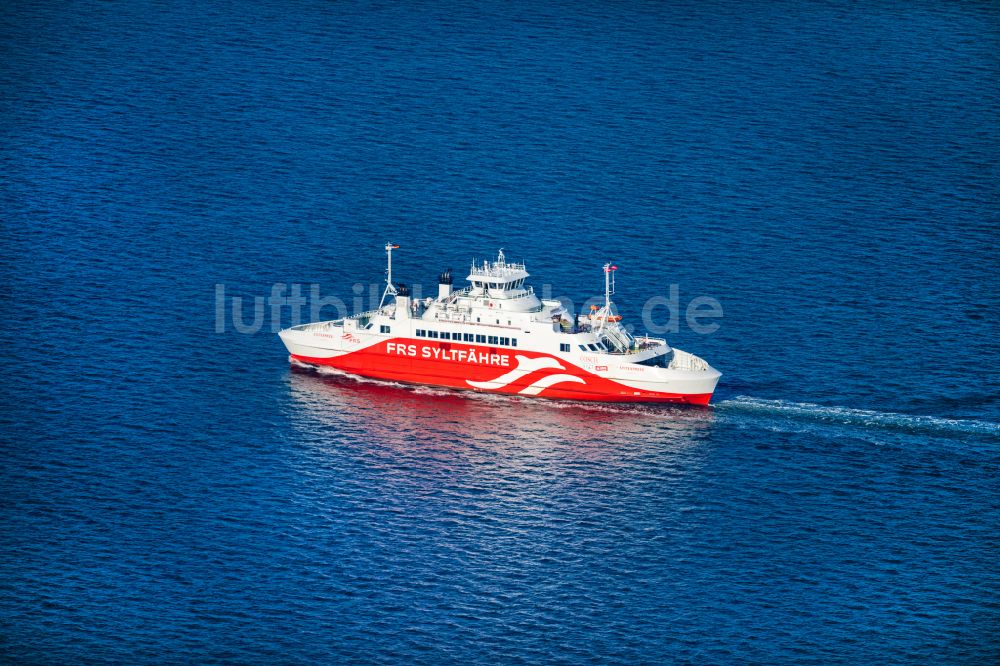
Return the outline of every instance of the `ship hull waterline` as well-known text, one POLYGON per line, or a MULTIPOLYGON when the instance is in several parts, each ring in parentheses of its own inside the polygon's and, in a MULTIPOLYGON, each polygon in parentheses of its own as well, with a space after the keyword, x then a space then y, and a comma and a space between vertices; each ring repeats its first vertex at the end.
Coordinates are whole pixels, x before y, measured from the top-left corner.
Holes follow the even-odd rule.
POLYGON ((339 352, 318 348, 297 350, 290 354, 290 359, 301 364, 335 369, 349 375, 401 383, 556 400, 617 403, 657 403, 708 406, 720 373, 691 373, 690 378, 679 372, 668 384, 684 390, 662 390, 664 382, 651 382, 636 378, 612 378, 547 354, 524 350, 486 349, 456 344, 441 343, 432 349, 433 353, 408 355, 415 347, 405 339, 351 352, 339 352))

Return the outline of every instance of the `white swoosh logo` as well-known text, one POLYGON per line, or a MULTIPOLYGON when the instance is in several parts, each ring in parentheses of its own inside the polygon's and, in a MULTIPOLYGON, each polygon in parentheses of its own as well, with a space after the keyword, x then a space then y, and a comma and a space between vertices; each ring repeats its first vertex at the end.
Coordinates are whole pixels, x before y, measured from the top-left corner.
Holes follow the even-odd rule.
POLYGON ((578 377, 566 374, 553 374, 542 378, 520 391, 519 394, 530 395, 537 395, 547 388, 555 384, 565 382, 586 383, 584 380, 578 377))
POLYGON ((530 358, 520 355, 515 356, 518 363, 516 368, 492 380, 482 382, 466 380, 469 385, 481 389, 496 389, 504 387, 525 376, 538 370, 549 368, 562 370, 566 369, 555 359, 550 357, 530 358))

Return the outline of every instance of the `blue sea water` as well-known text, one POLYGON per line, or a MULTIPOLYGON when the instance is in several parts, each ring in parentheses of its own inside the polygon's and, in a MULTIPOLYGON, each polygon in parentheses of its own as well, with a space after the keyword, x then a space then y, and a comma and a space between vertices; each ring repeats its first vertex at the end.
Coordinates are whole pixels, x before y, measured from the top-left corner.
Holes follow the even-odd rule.
POLYGON ((1000 234, 1000 10, 989 2, 431 2, 289 1, 127 2, 9 0, 0 7, 0 340, 5 365, 0 398, 0 660, 12 663, 984 663, 1000 659, 1000 359, 998 241, 1000 234), (324 297, 368 306, 368 285, 382 280, 385 241, 398 242, 394 277, 432 289, 438 272, 497 252, 526 261, 536 287, 581 303, 600 292, 604 261, 619 264, 616 300, 627 321, 641 325, 645 300, 678 289, 682 322, 669 341, 707 359, 724 373, 712 409, 589 406, 463 394, 347 379, 293 369, 272 327, 291 323, 292 308, 264 306, 258 333, 239 333, 231 315, 237 297, 244 327, 253 323, 254 299, 319 286, 324 297), (716 333, 699 335, 683 322, 683 308, 699 295, 716 299, 725 311, 716 333))

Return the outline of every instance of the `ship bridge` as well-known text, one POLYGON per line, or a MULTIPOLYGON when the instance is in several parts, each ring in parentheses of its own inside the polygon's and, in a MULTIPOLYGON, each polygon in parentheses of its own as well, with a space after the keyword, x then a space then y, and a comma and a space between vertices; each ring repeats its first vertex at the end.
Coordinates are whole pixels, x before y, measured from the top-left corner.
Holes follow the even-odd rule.
POLYGON ((497 260, 493 262, 485 261, 481 264, 473 263, 467 278, 474 288, 479 289, 487 288, 492 289, 501 289, 508 291, 520 288, 529 275, 523 263, 506 262, 502 248, 498 254, 497 260))
POLYGON ((459 293, 469 298, 473 307, 494 308, 498 310, 528 312, 537 311, 541 304, 535 296, 532 287, 523 285, 529 276, 523 263, 507 262, 501 248, 495 261, 485 261, 472 264, 467 279, 470 285, 459 293))
POLYGON ((498 298, 512 298, 532 292, 530 288, 524 289, 524 282, 529 276, 523 263, 506 262, 503 250, 499 250, 497 261, 485 261, 480 264, 473 263, 467 278, 471 286, 470 290, 472 295, 480 295, 498 298))

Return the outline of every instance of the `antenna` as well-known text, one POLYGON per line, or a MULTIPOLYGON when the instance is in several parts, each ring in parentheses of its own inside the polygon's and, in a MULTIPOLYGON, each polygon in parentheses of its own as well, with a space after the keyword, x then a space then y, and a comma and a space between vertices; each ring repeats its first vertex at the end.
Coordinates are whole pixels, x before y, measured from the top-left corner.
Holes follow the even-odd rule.
POLYGON ((603 266, 605 274, 605 308, 608 308, 610 314, 610 296, 615 293, 615 289, 614 274, 618 267, 609 263, 607 263, 603 266))
POLYGON ((387 254, 386 286, 380 302, 379 309, 381 309, 385 303, 386 298, 390 295, 395 296, 398 292, 392 281, 392 249, 399 249, 399 245, 388 243, 384 246, 387 254))
POLYGON ((610 262, 603 265, 605 276, 605 302, 604 307, 596 314, 600 323, 597 331, 603 331, 606 323, 610 321, 612 314, 610 297, 614 292, 614 273, 617 269, 617 265, 612 265, 610 262))

